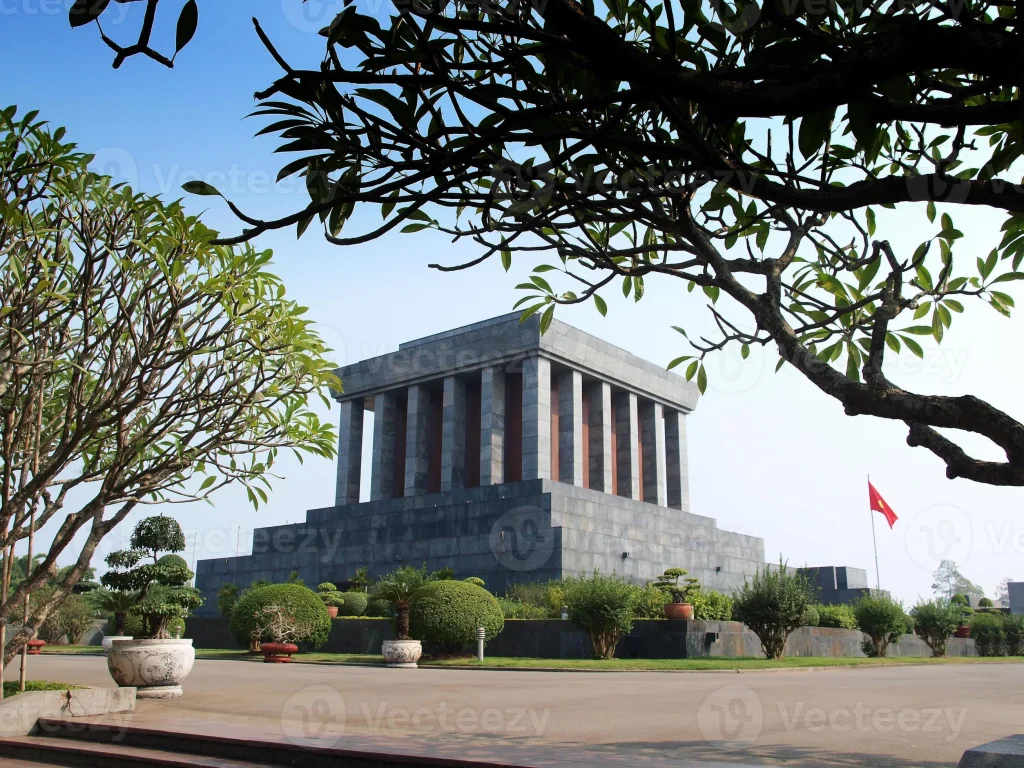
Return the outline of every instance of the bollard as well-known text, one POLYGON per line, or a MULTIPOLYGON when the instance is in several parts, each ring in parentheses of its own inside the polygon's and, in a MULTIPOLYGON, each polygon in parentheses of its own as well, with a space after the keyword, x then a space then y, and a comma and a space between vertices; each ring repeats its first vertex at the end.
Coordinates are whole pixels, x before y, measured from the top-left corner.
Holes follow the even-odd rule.
POLYGON ((564 604, 561 609, 561 619, 563 620, 567 620, 568 618, 568 607, 564 604))
POLYGON ((484 654, 485 628, 481 626, 477 628, 477 655, 478 661, 484 661, 484 654))

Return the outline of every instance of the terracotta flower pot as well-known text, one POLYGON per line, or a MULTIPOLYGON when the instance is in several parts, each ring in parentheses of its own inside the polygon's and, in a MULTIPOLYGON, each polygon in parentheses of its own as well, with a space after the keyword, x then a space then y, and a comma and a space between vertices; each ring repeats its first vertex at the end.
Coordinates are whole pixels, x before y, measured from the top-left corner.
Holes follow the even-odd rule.
POLYGON ((30 639, 26 644, 28 648, 27 655, 41 655, 41 648, 47 644, 46 641, 38 639, 30 639))
POLYGON ((671 602, 664 605, 664 611, 666 619, 673 620, 693 620, 694 614, 692 604, 686 603, 673 603, 671 602))
POLYGON ((335 618, 338 616, 339 608, 336 606, 328 606, 327 610, 330 618, 335 618))
POLYGON ((970 627, 966 625, 963 625, 958 627, 954 634, 954 637, 959 638, 970 638, 970 627))
POLYGON ((291 643, 283 643, 263 642, 261 645, 261 650, 264 656, 263 663, 292 663, 291 655, 298 652, 298 646, 291 643))

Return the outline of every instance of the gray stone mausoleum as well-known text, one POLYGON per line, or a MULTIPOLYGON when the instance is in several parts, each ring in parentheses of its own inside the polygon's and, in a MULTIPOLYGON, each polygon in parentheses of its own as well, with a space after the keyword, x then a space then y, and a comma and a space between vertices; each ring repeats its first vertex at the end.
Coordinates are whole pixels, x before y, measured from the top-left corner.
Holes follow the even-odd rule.
POLYGON ((256 580, 283 581, 295 570, 308 586, 330 580, 341 587, 364 565, 375 577, 404 564, 452 568, 459 579, 478 575, 495 594, 516 582, 545 580, 597 569, 647 581, 671 566, 682 566, 709 588, 729 591, 765 564, 763 539, 719 529, 714 519, 692 513, 688 493, 686 419, 699 400, 696 388, 680 376, 556 320, 542 336, 537 315, 520 324, 518 312, 405 343, 397 351, 338 369, 345 393, 334 393, 341 412, 335 505, 307 512, 306 522, 255 530, 252 555, 199 561, 196 582, 208 601, 200 614, 216 614, 216 592, 224 582, 245 586, 256 580), (369 492, 361 488, 364 440, 372 440, 369 492), (373 412, 372 436, 363 426, 367 410, 373 412))

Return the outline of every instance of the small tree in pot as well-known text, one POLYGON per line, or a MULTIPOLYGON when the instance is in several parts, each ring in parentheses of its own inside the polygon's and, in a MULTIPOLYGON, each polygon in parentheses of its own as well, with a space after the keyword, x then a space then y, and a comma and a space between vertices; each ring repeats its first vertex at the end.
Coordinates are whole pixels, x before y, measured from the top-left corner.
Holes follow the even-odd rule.
POLYGON ((182 558, 174 553, 185 549, 185 538, 180 526, 173 518, 160 515, 142 520, 133 531, 130 541, 130 549, 113 552, 105 559, 111 569, 100 579, 105 587, 124 593, 134 593, 136 601, 130 612, 142 618, 142 639, 114 641, 108 659, 108 667, 118 685, 138 687, 137 696, 156 698, 181 696, 180 683, 192 668, 195 654, 190 640, 173 639, 168 629, 172 620, 184 618, 203 602, 199 592, 188 584, 194 575, 182 558), (160 656, 159 663, 152 663, 155 656, 160 656))
POLYGON ((337 589, 334 583, 327 582, 317 585, 317 594, 326 607, 331 618, 336 618, 340 608, 344 603, 344 597, 337 589))
POLYGON ((414 668, 422 653, 421 641, 412 639, 410 635, 410 610, 412 602, 422 594, 423 587, 431 581, 425 566, 418 569, 411 566, 404 566, 384 576, 376 582, 371 591, 372 597, 387 601, 394 607, 396 615, 395 624, 395 640, 383 641, 382 652, 389 667, 414 668))
POLYGON ((686 578, 683 584, 678 583, 680 579, 687 575, 688 571, 682 568, 674 567, 668 569, 653 582, 654 586, 666 593, 670 597, 670 601, 664 605, 665 617, 669 619, 684 620, 692 620, 694 616, 693 607, 689 599, 691 594, 700 589, 699 582, 696 578, 686 578))
POLYGON ((299 651, 297 643, 311 634, 311 625, 298 620, 293 612, 283 605, 272 604, 260 607, 255 617, 254 632, 257 642, 261 636, 269 639, 259 643, 266 663, 292 663, 291 655, 299 651))

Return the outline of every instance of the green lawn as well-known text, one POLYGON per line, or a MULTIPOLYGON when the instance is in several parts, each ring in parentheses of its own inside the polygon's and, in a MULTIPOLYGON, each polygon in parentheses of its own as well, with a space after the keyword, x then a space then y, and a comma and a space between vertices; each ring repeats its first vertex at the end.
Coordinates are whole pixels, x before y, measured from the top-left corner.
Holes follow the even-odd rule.
MULTIPOLYGON (((60 690, 79 689, 83 687, 59 682, 47 681, 40 681, 26 680, 26 692, 60 690)), ((20 689, 20 684, 18 680, 12 681, 5 681, 3 685, 3 698, 5 699, 22 692, 20 689)))
MULTIPOLYGON (((955 657, 933 658, 912 657, 875 659, 869 658, 799 657, 772 660, 750 657, 732 658, 660 659, 616 659, 612 660, 491 657, 481 663, 472 657, 451 659, 422 660, 419 665, 427 667, 461 667, 472 668, 637 671, 649 670, 674 671, 732 671, 818 667, 848 667, 894 665, 1024 662, 1024 657, 955 657)), ((383 664, 383 658, 376 654, 305 653, 296 655, 294 659, 296 663, 383 664)), ((239 650, 221 649, 196 649, 196 658, 260 662, 262 657, 239 650)), ((42 649, 44 653, 103 654, 100 648, 83 646, 55 646, 42 649)))

